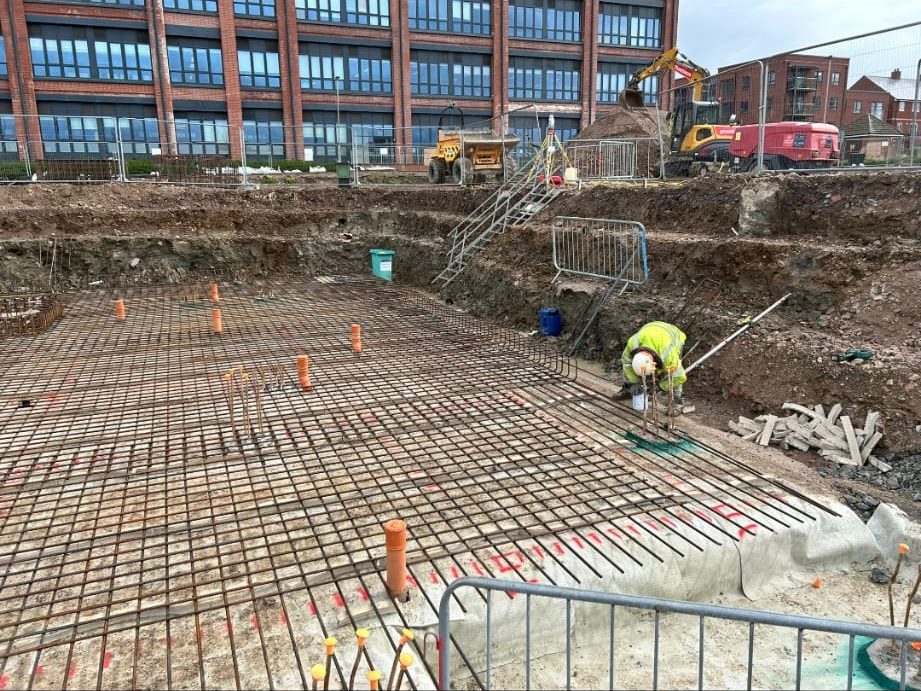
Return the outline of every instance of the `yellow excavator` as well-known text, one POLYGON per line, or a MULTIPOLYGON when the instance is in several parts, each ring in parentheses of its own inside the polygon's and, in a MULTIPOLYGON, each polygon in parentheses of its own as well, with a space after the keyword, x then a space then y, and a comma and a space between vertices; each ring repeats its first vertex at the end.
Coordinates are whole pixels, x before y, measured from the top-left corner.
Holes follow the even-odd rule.
POLYGON ((692 99, 676 106, 668 115, 670 126, 670 152, 665 166, 667 176, 683 176, 717 167, 729 161, 729 147, 736 130, 733 125, 718 125, 720 105, 718 101, 703 101, 704 82, 710 77, 710 72, 689 59, 675 47, 664 52, 644 68, 633 75, 626 88, 620 95, 620 104, 629 111, 645 107, 643 93, 639 86, 646 78, 672 70, 687 79, 692 91, 692 99))

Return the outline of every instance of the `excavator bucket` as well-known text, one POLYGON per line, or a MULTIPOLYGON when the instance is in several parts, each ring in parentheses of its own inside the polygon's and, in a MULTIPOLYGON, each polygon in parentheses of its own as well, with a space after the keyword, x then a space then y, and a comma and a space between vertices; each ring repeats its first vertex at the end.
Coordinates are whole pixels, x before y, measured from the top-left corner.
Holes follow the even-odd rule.
POLYGON ((620 93, 619 102, 622 106, 628 110, 643 108, 645 106, 644 95, 642 91, 638 89, 633 89, 627 88, 620 93))

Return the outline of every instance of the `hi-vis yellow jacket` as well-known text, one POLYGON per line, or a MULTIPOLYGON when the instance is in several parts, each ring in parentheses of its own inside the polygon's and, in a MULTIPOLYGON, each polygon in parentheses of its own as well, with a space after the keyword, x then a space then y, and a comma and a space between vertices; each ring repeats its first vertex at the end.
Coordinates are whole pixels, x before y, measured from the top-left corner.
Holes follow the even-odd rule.
POLYGON ((666 373, 672 372, 672 386, 676 388, 681 386, 688 380, 681 362, 681 354, 687 336, 675 326, 664 322, 657 321, 645 324, 640 330, 629 339, 622 355, 622 365, 625 381, 630 384, 640 384, 642 379, 632 369, 632 359, 637 349, 646 348, 655 353, 657 357, 656 378, 663 390, 668 390, 669 385, 666 373))

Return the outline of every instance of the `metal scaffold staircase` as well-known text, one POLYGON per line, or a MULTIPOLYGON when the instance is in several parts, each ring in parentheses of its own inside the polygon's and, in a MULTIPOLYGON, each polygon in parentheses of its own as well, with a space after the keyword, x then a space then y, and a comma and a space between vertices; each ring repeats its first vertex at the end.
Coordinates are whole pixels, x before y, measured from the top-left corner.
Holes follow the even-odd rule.
POLYGON ((447 265, 432 282, 447 286, 463 272, 472 256, 490 242, 495 236, 506 232, 510 225, 525 223, 542 210, 557 196, 562 192, 562 187, 551 183, 552 172, 556 167, 554 153, 564 151, 554 130, 550 130, 539 151, 529 163, 507 180, 491 195, 470 214, 453 228, 449 236, 452 243, 448 255, 447 265))

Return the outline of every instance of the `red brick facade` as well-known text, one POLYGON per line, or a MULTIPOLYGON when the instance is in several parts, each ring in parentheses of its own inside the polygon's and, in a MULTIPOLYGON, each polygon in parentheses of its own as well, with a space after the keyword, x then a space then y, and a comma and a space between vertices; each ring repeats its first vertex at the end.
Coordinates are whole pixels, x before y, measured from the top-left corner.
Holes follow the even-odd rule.
MULTIPOLYGON (((917 80, 913 78, 903 78, 901 71, 897 70, 886 77, 863 76, 848 90, 846 101, 846 125, 864 114, 869 113, 894 126, 903 134, 907 136, 911 135, 914 111, 921 111, 921 99, 916 100, 917 80)), ((917 121, 921 130, 921 112, 918 112, 917 121)))
MULTIPOLYGON (((769 59, 765 65, 767 84, 767 105, 766 122, 775 122, 795 120, 830 123, 842 129, 846 123, 844 107, 846 88, 848 80, 849 58, 843 58, 790 54, 769 59)), ((715 97, 721 104, 721 121, 727 122, 730 115, 734 115, 740 124, 758 123, 761 94, 761 67, 755 63, 741 67, 729 66, 720 68, 714 79, 715 97)))
MULTIPOLYGON (((164 10, 163 0, 147 0, 145 7, 20 0, 0 0, 0 34, 5 38, 9 79, 0 81, 0 99, 10 101, 13 115, 29 115, 27 131, 18 133, 20 140, 41 141, 37 115, 42 97, 59 95, 72 101, 84 95, 88 103, 99 97, 141 98, 156 105, 163 154, 176 152, 175 133, 166 130, 179 102, 215 102, 215 109, 225 110, 232 133, 241 130, 244 109, 263 103, 281 105, 281 119, 285 127, 285 157, 302 158, 304 150, 303 128, 304 110, 317 105, 328 111, 337 106, 336 92, 302 91, 299 72, 299 42, 314 39, 361 45, 364 40, 391 48, 392 93, 339 93, 339 107, 356 113, 365 107, 392 113, 396 144, 409 144, 405 128, 411 126, 414 107, 432 113, 456 99, 451 96, 435 97, 411 96, 410 49, 438 50, 439 45, 456 52, 460 47, 491 54, 491 97, 457 99, 464 108, 497 116, 529 103, 509 98, 509 56, 573 59, 581 64, 580 99, 563 103, 539 101, 538 111, 577 119, 583 128, 613 106, 598 103, 595 84, 599 61, 620 59, 639 66, 655 58, 661 50, 675 43, 679 0, 634 0, 637 7, 661 7, 661 47, 640 48, 602 44, 598 39, 601 6, 607 2, 587 0, 581 4, 581 42, 530 40, 509 37, 509 0, 491 0, 491 36, 409 30, 409 4, 404 0, 389 0, 390 26, 385 28, 298 21, 295 0, 276 0, 274 19, 234 16, 234 0, 217 0, 217 14, 164 10), (46 22, 60 24, 61 17, 74 17, 82 24, 91 19, 94 26, 145 26, 150 37, 153 83, 43 78, 34 78, 30 57, 29 26, 46 22), (218 89, 171 83, 166 39, 180 27, 188 34, 192 27, 217 33, 222 51, 224 85, 218 89), (240 86, 236 40, 242 31, 244 36, 265 36, 278 43, 281 87, 274 89, 249 89, 240 86)), ((231 136, 231 156, 240 157, 240 141, 231 136)), ((662 76, 662 89, 671 87, 671 74, 662 76)))

